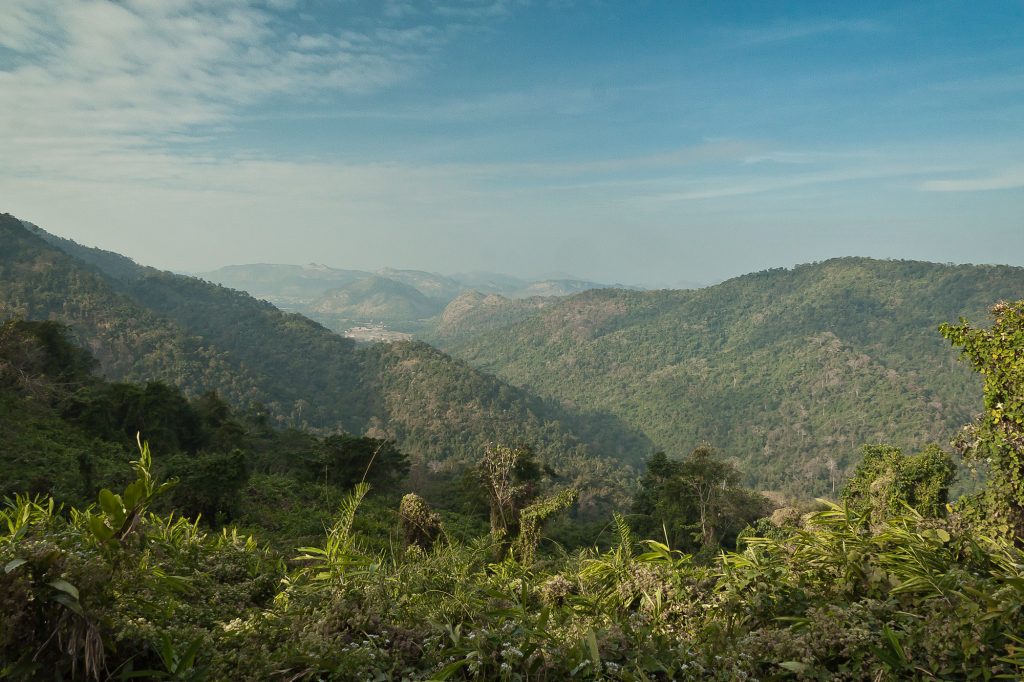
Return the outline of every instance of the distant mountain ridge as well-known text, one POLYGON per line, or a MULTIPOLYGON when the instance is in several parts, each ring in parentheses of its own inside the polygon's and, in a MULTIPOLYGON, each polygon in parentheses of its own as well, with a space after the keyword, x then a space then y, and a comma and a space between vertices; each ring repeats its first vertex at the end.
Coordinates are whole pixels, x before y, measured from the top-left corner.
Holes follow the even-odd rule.
POLYGON ((243 291, 288 310, 302 313, 341 333, 352 326, 368 323, 385 323, 400 331, 414 332, 425 338, 433 338, 441 321, 437 318, 446 306, 462 295, 473 292, 496 295, 510 299, 565 296, 596 288, 625 287, 569 278, 530 280, 497 273, 469 273, 446 276, 424 271, 383 268, 375 272, 338 269, 316 264, 305 266, 273 264, 251 264, 226 266, 197 276, 209 281, 243 291))
POLYGON ((211 282, 249 293, 254 296, 288 308, 300 307, 331 289, 345 285, 374 275, 369 271, 337 269, 313 263, 306 266, 262 263, 256 264, 225 266, 214 271, 196 274, 201 278, 211 282))
POLYGON ((532 311, 512 310, 507 303, 468 302, 461 315, 451 315, 435 341, 444 349, 515 384, 573 407, 611 412, 650 437, 657 448, 679 455, 706 441, 740 462, 752 483, 764 487, 818 494, 830 493, 836 479, 858 463, 860 445, 888 441, 911 449, 929 440, 943 443, 980 408, 978 379, 957 361, 957 354, 938 336, 937 325, 964 316, 983 323, 988 308, 1000 299, 1024 299, 1024 268, 844 258, 751 274, 698 290, 637 292, 616 290, 591 290, 532 311))
MULTIPOLYGON (((679 455, 706 441, 740 464, 752 485, 807 495, 828 493, 858 461, 862 443, 886 442, 912 449, 929 440, 943 443, 980 408, 978 382, 936 332, 937 324, 964 316, 980 323, 997 299, 1024 299, 1024 268, 845 258, 751 274, 693 291, 588 290, 565 298, 513 298, 477 292, 461 293, 434 317, 422 334, 461 361, 419 342, 359 346, 300 315, 283 312, 240 291, 139 265, 124 257, 28 229, 11 216, 0 216, 0 317, 66 320, 102 363, 106 376, 138 380, 163 379, 194 394, 213 387, 237 406, 263 402, 277 423, 391 436, 423 461, 470 461, 487 440, 534 442, 546 460, 568 465, 580 482, 597 469, 604 479, 627 476, 610 458, 636 464, 656 448, 679 455)), ((412 285, 384 278, 407 294, 412 285)))
POLYGON ((400 281, 379 276, 372 275, 341 287, 329 290, 315 299, 306 306, 309 312, 322 316, 336 316, 348 320, 419 320, 438 314, 442 308, 440 303, 425 296, 420 289, 400 281))

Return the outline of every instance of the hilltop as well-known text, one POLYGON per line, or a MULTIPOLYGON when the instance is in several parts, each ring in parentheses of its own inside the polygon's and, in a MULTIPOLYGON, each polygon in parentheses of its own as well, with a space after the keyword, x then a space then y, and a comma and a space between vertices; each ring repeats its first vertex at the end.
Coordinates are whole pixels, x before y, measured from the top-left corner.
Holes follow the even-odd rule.
POLYGON ((944 265, 921 262, 842 258, 819 263, 755 273, 695 291, 589 291, 528 313, 478 301, 468 314, 450 317, 440 346, 477 367, 571 407, 611 412, 648 436, 659 449, 682 454, 706 440, 739 462, 753 485, 805 494, 829 494, 858 461, 862 443, 889 442, 911 448, 931 440, 942 444, 980 409, 977 378, 971 375, 935 331, 940 322, 980 318, 994 301, 1024 297, 1024 269, 1005 266, 944 265))
POLYGON ((420 270, 382 268, 374 272, 355 269, 339 269, 321 265, 248 264, 227 266, 197 274, 200 278, 245 292, 290 311, 299 312, 340 333, 368 323, 381 323, 399 336, 410 334, 428 340, 445 335, 446 322, 441 314, 449 304, 458 304, 467 295, 479 294, 513 300, 563 297, 591 289, 608 288, 607 284, 565 277, 526 279, 498 273, 476 272, 447 276, 420 270))

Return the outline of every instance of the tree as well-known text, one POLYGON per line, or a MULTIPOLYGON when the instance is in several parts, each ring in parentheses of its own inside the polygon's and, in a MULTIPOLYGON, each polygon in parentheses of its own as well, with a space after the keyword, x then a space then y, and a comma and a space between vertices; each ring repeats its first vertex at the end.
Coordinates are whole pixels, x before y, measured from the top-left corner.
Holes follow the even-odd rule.
POLYGON ((992 325, 990 329, 975 328, 962 317, 958 325, 942 324, 940 333, 953 345, 962 348, 962 355, 984 378, 984 410, 973 423, 965 427, 954 441, 954 445, 968 463, 988 465, 989 484, 978 502, 984 506, 982 514, 993 525, 1002 525, 1017 538, 1024 538, 1024 300, 1013 303, 1000 302, 991 309, 992 325))
POLYGON ((762 496, 739 485, 740 475, 734 465, 720 459, 710 446, 700 445, 682 460, 671 460, 661 451, 651 457, 634 503, 634 511, 647 516, 659 527, 663 525, 675 544, 685 546, 709 547, 722 543, 732 543, 740 530, 767 512, 767 502, 762 496))
POLYGON ((502 445, 486 446, 483 458, 478 466, 480 480, 487 491, 490 504, 490 524, 492 537, 506 545, 510 538, 518 535, 520 524, 519 514, 536 496, 538 483, 541 477, 541 469, 532 450, 527 447, 512 448, 502 445))
POLYGON ((906 505, 925 516, 935 517, 942 514, 948 499, 949 488, 956 476, 956 469, 951 456, 933 443, 917 454, 907 456, 898 448, 886 445, 864 445, 863 458, 852 477, 842 489, 842 498, 852 509, 869 512, 873 523, 880 523, 891 516, 903 514, 906 505))
POLYGON ((406 476, 410 467, 408 456, 399 450, 393 441, 366 437, 358 437, 347 434, 327 436, 316 445, 310 465, 314 478, 347 489, 364 480, 383 490, 395 484, 406 476))
POLYGON ((40 398, 51 398, 55 392, 61 391, 67 392, 88 381, 97 363, 90 353, 76 344, 69 327, 56 321, 31 321, 12 319, 0 323, 0 385, 10 385, 22 393, 40 398))
POLYGON ((402 498, 399 509, 399 517, 407 548, 414 545, 428 551, 443 532, 441 519, 420 496, 414 493, 408 493, 402 498))
POLYGON ((204 518, 211 526, 230 522, 236 513, 240 492, 250 477, 244 454, 239 449, 229 453, 202 453, 195 455, 178 454, 167 459, 167 471, 182 482, 171 494, 172 505, 190 518, 204 518))

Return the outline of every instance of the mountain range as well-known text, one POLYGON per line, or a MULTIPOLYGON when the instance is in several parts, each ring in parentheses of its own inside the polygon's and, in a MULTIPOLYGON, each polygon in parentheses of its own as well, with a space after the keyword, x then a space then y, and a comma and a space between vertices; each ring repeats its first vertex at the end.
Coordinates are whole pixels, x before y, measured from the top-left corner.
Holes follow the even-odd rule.
MULTIPOLYGON (((472 290, 453 295, 455 280, 416 271, 367 272, 271 265, 224 269, 273 290, 320 303, 324 315, 339 315, 338 308, 372 311, 381 299, 405 298, 410 316, 438 311, 418 332, 431 343, 356 344, 312 320, 226 286, 141 266, 122 256, 61 239, 8 215, 0 218, 0 316, 59 320, 69 324, 109 378, 173 383, 194 396, 213 389, 239 409, 265 409, 277 427, 302 427, 325 433, 340 430, 395 439, 421 467, 440 472, 475 460, 487 442, 528 442, 576 481, 607 493, 612 479, 628 486, 632 470, 658 449, 678 457, 707 442, 740 467, 749 485, 803 496, 832 494, 859 461, 862 444, 886 442, 911 450, 931 441, 943 444, 980 409, 978 381, 938 336, 937 325, 963 316, 979 322, 996 300, 1024 298, 1024 268, 845 258, 750 274, 702 289, 649 291, 598 288, 563 297, 522 297, 472 290)), ((474 283, 507 283, 484 277, 474 283)))
POLYGON ((475 293, 513 299, 544 297, 562 297, 592 289, 613 287, 626 288, 621 285, 611 285, 564 276, 533 280, 498 273, 476 272, 447 276, 419 270, 385 268, 375 271, 338 269, 316 264, 305 266, 274 264, 251 264, 226 266, 197 276, 208 281, 243 291, 288 310, 299 312, 338 332, 344 332, 355 326, 370 323, 381 323, 398 332, 409 332, 428 337, 441 322, 440 318, 446 307, 462 295, 475 293))
POLYGON ((841 258, 818 263, 754 273, 695 291, 589 291, 524 314, 507 304, 487 306, 480 300, 459 319, 434 340, 444 350, 515 385, 575 409, 607 411, 643 433, 659 448, 680 456, 706 441, 737 461, 753 485, 814 495, 829 493, 859 461, 861 444, 885 442, 911 449, 932 441, 943 444, 980 409, 980 383, 936 332, 938 324, 963 317, 983 322, 988 308, 1000 299, 1015 300, 1024 297, 1024 268, 1004 266, 944 265, 920 262, 841 258))
POLYGON ((178 386, 191 396, 213 390, 238 409, 265 410, 276 426, 306 428, 325 433, 340 430, 396 440, 420 469, 438 471, 476 461, 487 442, 530 443, 544 460, 569 478, 591 480, 596 496, 611 489, 610 479, 628 480, 630 474, 623 462, 640 463, 651 447, 641 433, 622 427, 616 417, 568 410, 556 402, 542 400, 420 342, 361 346, 298 314, 286 312, 244 293, 194 278, 148 268, 116 254, 88 247, 48 234, 7 214, 0 217, 0 318, 53 319, 69 325, 82 345, 94 355, 107 379, 143 382, 157 380, 178 386))

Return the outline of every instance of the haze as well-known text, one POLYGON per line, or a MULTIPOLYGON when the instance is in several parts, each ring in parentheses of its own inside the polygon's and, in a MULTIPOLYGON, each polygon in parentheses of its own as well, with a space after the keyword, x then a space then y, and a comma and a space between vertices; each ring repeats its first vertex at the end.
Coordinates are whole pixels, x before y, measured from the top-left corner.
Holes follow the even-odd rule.
POLYGON ((244 262, 318 263, 368 269, 391 266, 447 272, 493 270, 528 276, 557 271, 600 281, 663 286, 844 255, 1024 265, 1024 4, 1018 1, 918 3, 576 2, 266 2, 4 0, 0 13, 0 207, 55 233, 168 269, 198 271, 244 262))

